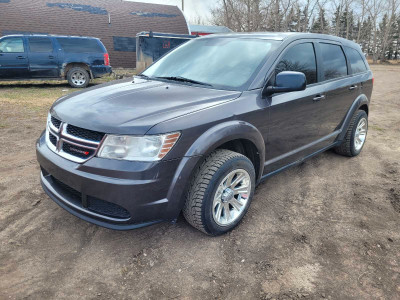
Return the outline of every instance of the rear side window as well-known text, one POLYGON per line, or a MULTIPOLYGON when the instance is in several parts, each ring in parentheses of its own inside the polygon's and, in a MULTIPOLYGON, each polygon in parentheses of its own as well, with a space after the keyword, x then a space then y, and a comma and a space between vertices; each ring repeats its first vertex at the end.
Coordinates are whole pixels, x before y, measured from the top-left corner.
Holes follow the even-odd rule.
POLYGON ((347 66, 346 59, 341 46, 332 44, 320 43, 320 47, 322 54, 322 58, 324 80, 328 80, 340 77, 347 76, 347 66))
POLYGON ((363 59, 360 53, 356 50, 352 48, 346 47, 345 46, 346 52, 346 53, 350 62, 351 68, 353 74, 359 73, 367 71, 367 68, 363 59))
POLYGON ((277 74, 283 71, 295 71, 304 73, 308 84, 317 83, 317 72, 315 55, 314 48, 312 43, 302 43, 294 46, 287 51, 276 67, 275 74, 277 74))
POLYGON ((23 39, 21 38, 7 38, 0 42, 0 53, 23 53, 24 51, 23 39))
POLYGON ((102 53, 104 52, 102 47, 101 46, 99 41, 95 39, 77 38, 57 38, 57 40, 60 44, 64 52, 71 53, 102 53))
POLYGON ((29 48, 31 52, 53 52, 52 42, 51 42, 50 38, 40 37, 29 37, 28 40, 29 44, 29 48))

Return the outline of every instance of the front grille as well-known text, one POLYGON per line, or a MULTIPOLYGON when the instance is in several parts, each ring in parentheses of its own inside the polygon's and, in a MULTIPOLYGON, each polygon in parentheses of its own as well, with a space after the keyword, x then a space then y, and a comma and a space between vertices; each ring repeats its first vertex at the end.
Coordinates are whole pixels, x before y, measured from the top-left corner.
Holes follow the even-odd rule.
POLYGON ((99 132, 86 129, 85 129, 68 124, 67 127, 67 133, 77 137, 91 141, 100 142, 104 136, 106 134, 99 132))
POLYGON ((51 143, 52 143, 55 147, 57 143, 57 139, 56 136, 51 133, 49 133, 49 139, 51 143))
POLYGON ((89 196, 86 197, 87 201, 83 203, 82 193, 76 190, 52 176, 50 175, 54 186, 58 192, 60 192, 66 196, 68 201, 82 208, 96 213, 102 215, 118 219, 126 219, 130 218, 129 212, 124 208, 118 205, 95 197, 89 196))
POLYGON ((61 121, 52 116, 51 117, 51 122, 54 126, 55 127, 58 129, 60 128, 61 122, 61 121))
POLYGON ((75 162, 82 163, 94 156, 105 134, 103 133, 78 127, 61 121, 56 118, 51 116, 47 126, 48 136, 46 137, 47 143, 50 149, 65 158, 75 162))
POLYGON ((95 151, 91 149, 86 148, 73 145, 66 142, 63 142, 62 149, 64 152, 69 154, 73 156, 80 157, 78 158, 86 159, 90 157, 94 154, 95 151))

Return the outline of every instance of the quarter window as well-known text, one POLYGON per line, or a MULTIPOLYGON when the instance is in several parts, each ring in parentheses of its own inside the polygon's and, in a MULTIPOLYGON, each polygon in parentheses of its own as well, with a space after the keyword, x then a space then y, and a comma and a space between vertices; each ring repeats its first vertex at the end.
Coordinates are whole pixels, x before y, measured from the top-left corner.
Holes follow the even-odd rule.
POLYGON ((65 53, 102 53, 103 51, 102 47, 101 47, 99 42, 95 39, 79 38, 57 38, 57 40, 60 44, 65 53))
POLYGON ((6 53, 21 53, 25 52, 24 50, 23 39, 21 38, 8 38, 0 42, 0 54, 1 52, 6 53))
POLYGON ((346 48, 346 53, 350 62, 351 68, 353 74, 359 73, 367 71, 367 68, 363 59, 361 55, 357 50, 348 47, 344 47, 346 48))
POLYGON ((281 60, 276 67, 275 74, 277 74, 283 71, 295 71, 304 73, 306 77, 307 84, 312 84, 317 82, 317 72, 315 55, 314 48, 312 43, 305 43, 296 45, 291 48, 286 52, 281 60))
POLYGON ((332 44, 320 43, 320 47, 322 55, 323 64, 324 76, 324 80, 328 80, 336 78, 345 76, 348 74, 347 70, 347 66, 346 59, 341 46, 332 44))
POLYGON ((33 52, 53 52, 53 49, 51 40, 49 38, 39 37, 30 37, 29 39, 28 37, 30 51, 33 52))

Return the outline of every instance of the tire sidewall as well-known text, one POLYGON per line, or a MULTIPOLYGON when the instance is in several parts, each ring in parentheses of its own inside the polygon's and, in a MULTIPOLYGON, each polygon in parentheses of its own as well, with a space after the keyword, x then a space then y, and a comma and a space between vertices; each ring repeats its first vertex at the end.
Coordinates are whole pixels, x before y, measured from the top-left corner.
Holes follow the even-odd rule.
POLYGON ((251 162, 245 157, 237 157, 230 160, 223 164, 212 177, 204 195, 204 204, 203 208, 202 213, 203 224, 205 224, 205 230, 210 234, 215 235, 219 235, 228 232, 239 224, 247 212, 253 197, 255 188, 255 171, 253 166, 251 162), (219 185, 227 174, 237 169, 243 169, 248 172, 250 176, 251 184, 251 191, 245 208, 241 216, 234 222, 228 226, 221 226, 216 223, 213 218, 212 209, 214 197, 219 185))
POLYGON ((88 86, 90 79, 88 72, 84 69, 79 67, 75 67, 68 71, 67 77, 68 83, 69 83, 71 87, 76 88, 84 88, 88 86), (72 81, 72 79, 71 77, 74 72, 78 72, 76 71, 82 72, 86 78, 86 80, 84 84, 80 86, 75 85, 72 81))
POLYGON ((354 125, 352 129, 351 135, 350 146, 351 151, 353 156, 355 156, 359 155, 363 148, 366 142, 367 137, 368 133, 368 116, 365 111, 359 111, 356 116, 354 121, 354 125), (355 135, 358 123, 363 118, 365 118, 367 123, 367 128, 366 137, 364 142, 362 146, 359 150, 356 150, 355 145, 355 135))

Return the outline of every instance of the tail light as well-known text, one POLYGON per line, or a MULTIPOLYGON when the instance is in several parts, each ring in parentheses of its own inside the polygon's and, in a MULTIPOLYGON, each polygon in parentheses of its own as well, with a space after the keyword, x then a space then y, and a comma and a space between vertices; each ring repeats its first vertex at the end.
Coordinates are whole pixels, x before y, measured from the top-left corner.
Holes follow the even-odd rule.
POLYGON ((374 76, 372 79, 372 86, 374 83, 374 76))
POLYGON ((105 66, 109 66, 110 64, 109 55, 110 54, 106 53, 104 55, 104 64, 105 66))

